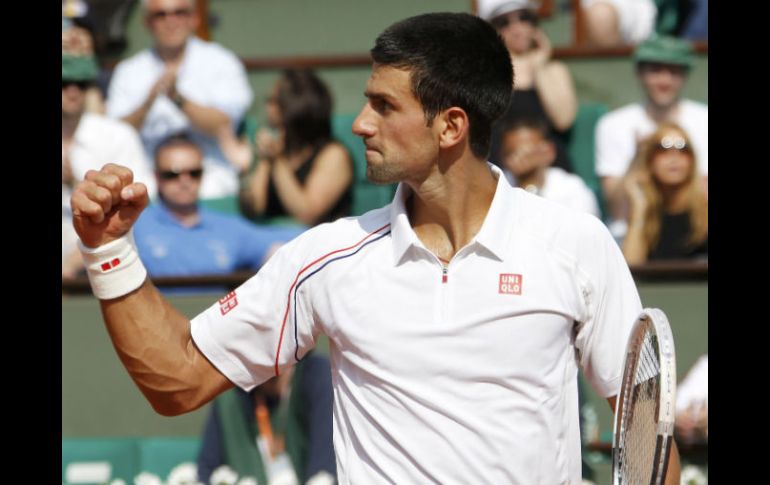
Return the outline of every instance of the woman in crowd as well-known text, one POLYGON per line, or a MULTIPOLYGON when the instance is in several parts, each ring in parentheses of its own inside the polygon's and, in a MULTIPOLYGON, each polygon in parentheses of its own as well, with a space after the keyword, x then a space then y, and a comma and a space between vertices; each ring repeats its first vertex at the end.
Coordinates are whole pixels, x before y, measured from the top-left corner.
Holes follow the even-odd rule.
POLYGON ((660 124, 654 133, 641 141, 635 158, 623 181, 623 185, 628 203, 628 230, 622 244, 624 255, 630 265, 639 264, 649 260, 694 258, 707 256, 708 226, 708 201, 701 179, 698 174, 695 156, 687 134, 677 123, 665 122, 660 124))
POLYGON ((352 198, 353 166, 351 157, 343 145, 331 138, 332 100, 327 86, 310 70, 289 69, 279 78, 267 100, 266 110, 269 128, 262 128, 257 134, 258 163, 254 171, 245 179, 240 196, 242 209, 248 217, 256 216, 265 218, 288 217, 309 226, 334 220, 339 217, 349 215, 352 198))

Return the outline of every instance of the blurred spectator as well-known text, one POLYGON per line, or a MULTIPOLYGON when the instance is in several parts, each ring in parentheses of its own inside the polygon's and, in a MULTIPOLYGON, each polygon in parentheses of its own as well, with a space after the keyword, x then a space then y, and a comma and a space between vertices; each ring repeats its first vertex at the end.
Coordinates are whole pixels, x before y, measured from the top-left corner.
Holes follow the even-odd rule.
POLYGON ((142 4, 145 24, 153 39, 153 46, 118 64, 111 81, 107 101, 108 115, 126 120, 139 131, 149 157, 159 142, 170 134, 184 130, 189 131, 195 142, 203 149, 205 174, 199 192, 202 199, 213 199, 237 195, 239 168, 232 165, 221 151, 217 141, 222 129, 228 126, 237 126, 252 101, 252 95, 244 67, 234 54, 220 45, 195 38, 194 32, 199 22, 194 6, 194 0, 144 0, 142 4))
POLYGON ((76 181, 81 181, 89 170, 99 170, 107 162, 118 162, 133 170, 135 179, 154 187, 150 172, 139 137, 131 126, 121 121, 111 119, 99 114, 87 112, 85 108, 87 90, 93 83, 97 75, 97 66, 93 57, 62 54, 62 278, 73 278, 82 268, 80 252, 75 245, 77 240, 71 221, 70 197, 76 181))
POLYGON ((600 217, 600 210, 595 196, 578 175, 570 174, 559 168, 551 166, 555 158, 555 149, 552 141, 547 138, 547 128, 537 121, 519 120, 504 127, 502 131, 502 154, 501 165, 508 180, 514 185, 565 205, 600 217))
POLYGON ((681 37, 691 40, 699 40, 708 41, 708 0, 692 0, 692 8, 684 20, 681 33, 681 37))
POLYGON ((350 155, 342 144, 331 138, 332 98, 326 85, 310 70, 288 69, 277 81, 267 99, 266 109, 269 128, 261 128, 257 134, 258 163, 253 173, 244 181, 241 199, 244 213, 250 217, 257 216, 269 218, 290 217, 309 226, 350 215, 352 196, 353 166, 350 155))
MULTIPOLYGON (((83 0, 76 1, 68 0, 62 2, 62 54, 77 57, 92 57, 96 60, 96 50, 90 21, 87 16, 88 10, 87 4, 83 0)), ((106 83, 103 87, 100 83, 102 77, 101 72, 97 70, 97 75, 86 91, 85 111, 103 114, 107 111, 104 100, 104 90, 106 83)))
POLYGON ((241 477, 248 476, 255 477, 258 483, 329 485, 336 483, 336 464, 332 436, 332 417, 333 395, 329 359, 323 355, 312 353, 305 357, 294 367, 248 392, 235 388, 218 397, 212 404, 205 426, 198 461, 198 480, 209 484, 212 472, 225 464, 241 477))
POLYGON ((696 362, 678 386, 676 392, 676 421, 675 428, 677 440, 681 442, 688 443, 708 441, 708 354, 703 354, 696 362))
POLYGON ((635 45, 647 39, 655 30, 657 10, 656 2, 652 0, 581 0, 581 6, 583 10, 585 26, 589 43, 599 47, 612 47, 625 44, 635 45))
POLYGON ((279 245, 297 236, 304 229, 295 227, 258 227, 239 217, 210 211, 198 206, 202 178, 205 171, 202 151, 187 134, 175 134, 158 144, 155 156, 155 174, 158 190, 158 202, 145 209, 134 227, 134 236, 138 250, 150 276, 176 276, 226 274, 238 269, 257 270, 279 245))
POLYGON ((538 26, 539 20, 535 9, 537 4, 530 0, 479 0, 479 16, 490 22, 502 37, 510 53, 514 67, 514 93, 507 111, 493 126, 491 146, 489 159, 500 166, 500 128, 505 124, 520 118, 541 120, 549 127, 549 135, 554 141, 556 148, 556 159, 553 165, 572 173, 572 167, 566 152, 563 133, 571 127, 576 117, 578 105, 571 74, 565 64, 551 59, 552 51, 550 40, 538 26))
POLYGON ((686 132, 675 123, 665 122, 660 124, 654 133, 641 142, 637 156, 623 181, 623 187, 629 202, 628 231, 623 241, 623 252, 629 265, 641 264, 648 260, 693 258, 707 256, 708 230, 708 202, 698 176, 694 151, 686 132))
MULTIPOLYGON (((708 107, 701 103, 681 98, 681 93, 694 60, 692 46, 686 41, 670 37, 655 37, 639 45, 634 54, 637 75, 645 92, 645 101, 633 103, 609 112, 598 121, 596 129, 596 172, 602 181, 602 187, 611 220, 622 221, 627 217, 622 203, 623 191, 619 183, 634 156, 638 141, 656 130, 658 124, 665 121, 675 122, 687 132, 693 143, 691 147, 698 162, 705 190, 707 190, 708 158, 708 107)), ((625 226, 612 222, 610 226, 615 238, 621 238, 625 232, 625 226)))

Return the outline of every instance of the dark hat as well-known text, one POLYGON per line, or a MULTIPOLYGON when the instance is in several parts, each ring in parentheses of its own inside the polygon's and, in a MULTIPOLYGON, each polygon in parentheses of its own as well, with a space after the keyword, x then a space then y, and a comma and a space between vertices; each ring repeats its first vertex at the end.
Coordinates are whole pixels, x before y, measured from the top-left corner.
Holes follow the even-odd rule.
POLYGON ((654 35, 642 43, 638 45, 634 52, 633 57, 636 63, 648 62, 655 63, 677 65, 688 67, 692 66, 694 59, 694 51, 691 43, 681 39, 669 36, 654 35))
POLYGON ((71 81, 92 81, 96 79, 98 74, 98 68, 95 60, 93 56, 77 56, 66 54, 62 54, 62 80, 71 81))

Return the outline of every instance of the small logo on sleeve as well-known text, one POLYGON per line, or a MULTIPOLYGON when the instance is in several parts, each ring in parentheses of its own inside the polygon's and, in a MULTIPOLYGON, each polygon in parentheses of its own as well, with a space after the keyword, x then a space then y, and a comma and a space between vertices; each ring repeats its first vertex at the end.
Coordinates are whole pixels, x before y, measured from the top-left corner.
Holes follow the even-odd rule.
POLYGON ((237 296, 234 290, 223 297, 219 300, 220 310, 223 316, 236 307, 238 304, 237 296))
POLYGON ((105 262, 101 264, 101 268, 103 272, 106 272, 117 267, 120 263, 121 262, 119 258, 114 258, 113 260, 105 262))
POLYGON ((522 276, 519 274, 500 274, 499 283, 499 294, 509 294, 520 295, 522 290, 522 276))

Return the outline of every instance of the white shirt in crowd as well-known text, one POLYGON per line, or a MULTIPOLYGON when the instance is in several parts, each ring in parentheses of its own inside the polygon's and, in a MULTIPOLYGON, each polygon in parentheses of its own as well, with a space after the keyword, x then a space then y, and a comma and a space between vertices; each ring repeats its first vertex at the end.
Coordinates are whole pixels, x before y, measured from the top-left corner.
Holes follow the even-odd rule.
MULTIPOLYGON (((633 103, 612 111, 601 117, 597 123, 595 139, 596 143, 596 172, 598 176, 623 177, 634 158, 639 140, 653 133, 657 124, 650 119, 642 103, 633 103)), ((686 131, 693 145, 699 168, 703 175, 708 175, 708 107, 701 103, 685 99, 679 102, 679 110, 674 121, 686 131)))
MULTIPOLYGON (((219 109, 228 115, 233 125, 237 125, 251 104, 253 96, 243 65, 233 53, 218 44, 204 41, 194 37, 188 40, 184 57, 177 75, 177 89, 182 96, 198 104, 219 109)), ((182 130, 190 131, 194 140, 201 146, 204 152, 204 172, 200 194, 202 200, 236 195, 238 190, 238 171, 226 158, 220 149, 216 139, 194 130, 187 116, 167 96, 159 96, 150 109, 140 132, 149 159, 154 160, 153 153, 158 143, 168 136, 182 130)), ((165 70, 164 63, 152 49, 146 49, 117 65, 110 84, 107 105, 108 114, 112 117, 121 118, 131 114, 145 102, 151 89, 165 70)))
MULTIPOLYGON (((571 174, 558 167, 547 167, 544 184, 536 193, 545 198, 580 211, 588 213, 601 218, 601 214, 595 194, 591 190, 578 175, 571 174)), ((516 185, 516 179, 510 171, 506 170, 503 172, 511 185, 516 185)))

